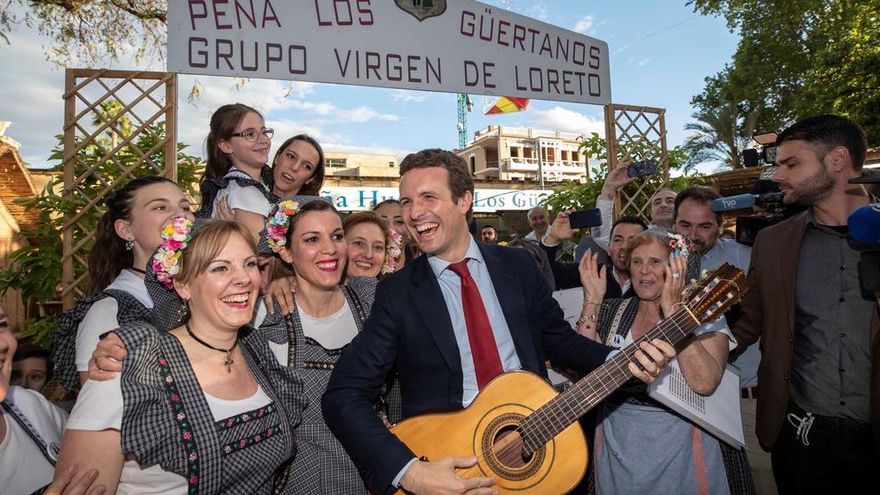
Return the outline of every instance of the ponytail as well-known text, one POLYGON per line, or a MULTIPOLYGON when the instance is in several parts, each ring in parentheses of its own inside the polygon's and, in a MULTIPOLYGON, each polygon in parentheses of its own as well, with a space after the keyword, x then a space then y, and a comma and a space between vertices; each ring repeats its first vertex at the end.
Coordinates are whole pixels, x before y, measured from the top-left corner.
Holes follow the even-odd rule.
POLYGON ((131 250, 126 249, 126 241, 116 234, 115 224, 117 220, 130 220, 134 197, 138 190, 147 186, 160 183, 177 184, 165 177, 153 176, 149 176, 134 179, 106 199, 106 211, 99 220, 95 233, 95 239, 88 260, 88 267, 90 280, 89 287, 89 293, 94 294, 106 288, 123 269, 133 267, 133 254, 131 250))

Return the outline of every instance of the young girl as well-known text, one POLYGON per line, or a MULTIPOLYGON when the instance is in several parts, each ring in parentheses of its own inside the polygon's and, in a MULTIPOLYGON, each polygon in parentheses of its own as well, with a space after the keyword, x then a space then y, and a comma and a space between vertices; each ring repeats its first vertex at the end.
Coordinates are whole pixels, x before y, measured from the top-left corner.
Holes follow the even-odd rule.
POLYGON ((253 108, 243 104, 237 103, 220 106, 211 117, 210 131, 206 141, 207 153, 207 165, 200 185, 202 205, 198 217, 218 217, 218 206, 222 200, 231 212, 231 219, 247 227, 256 239, 264 224, 266 217, 277 200, 271 189, 271 173, 266 165, 274 131, 265 127, 262 115, 253 108))
POLYGON ((87 377, 88 362, 97 344, 100 335, 125 323, 145 319, 153 303, 145 287, 143 279, 148 259, 161 243, 161 227, 175 217, 182 216, 192 219, 189 200, 175 182, 163 177, 152 176, 134 179, 107 199, 107 210, 97 226, 94 246, 89 255, 90 295, 59 318, 59 328, 56 333, 52 359, 55 364, 55 376, 66 389, 75 390, 87 377))

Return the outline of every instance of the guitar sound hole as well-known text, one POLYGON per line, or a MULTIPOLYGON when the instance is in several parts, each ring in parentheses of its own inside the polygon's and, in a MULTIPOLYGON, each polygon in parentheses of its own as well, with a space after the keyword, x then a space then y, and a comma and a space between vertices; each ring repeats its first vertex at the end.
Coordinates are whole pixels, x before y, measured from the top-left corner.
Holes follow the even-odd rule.
POLYGON ((516 425, 508 425, 499 429, 493 439, 493 452, 500 463, 510 468, 517 469, 522 467, 529 463, 532 458, 532 454, 525 452, 523 448, 522 439, 516 425))

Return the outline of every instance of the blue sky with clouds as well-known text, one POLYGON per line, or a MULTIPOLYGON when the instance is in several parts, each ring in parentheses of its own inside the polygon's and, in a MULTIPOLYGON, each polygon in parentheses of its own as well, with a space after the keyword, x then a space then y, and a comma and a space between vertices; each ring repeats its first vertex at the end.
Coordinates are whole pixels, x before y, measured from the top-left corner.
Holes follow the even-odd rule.
MULTIPOLYGON (((190 146, 190 153, 201 155, 211 111, 226 102, 241 101, 261 109, 279 138, 305 131, 317 137, 327 150, 387 153, 400 156, 425 147, 455 148, 458 144, 456 94, 408 91, 310 83, 263 80, 251 80, 239 90, 231 78, 197 77, 205 91, 193 105, 185 101, 195 77, 184 75, 180 78, 179 139, 190 146)), ((495 0, 486 2, 606 41, 609 45, 613 102, 665 108, 669 147, 681 144, 687 135, 683 128, 692 114, 690 99, 702 90, 704 78, 722 69, 736 49, 737 37, 726 29, 723 19, 696 15, 684 0, 565 1, 495 0)), ((45 60, 43 45, 47 42, 32 31, 20 27, 9 35, 10 45, 0 46, 0 83, 7 103, 0 112, 0 119, 14 122, 6 134, 22 143, 21 154, 33 166, 53 165, 47 159, 63 124, 63 71, 45 60)), ((469 114, 469 135, 491 123, 580 133, 603 132, 602 107, 534 100, 526 112, 505 115, 483 116, 483 109, 491 106, 492 98, 474 95, 475 111, 469 114)), ((128 58, 112 68, 163 70, 164 60, 137 66, 128 58)))

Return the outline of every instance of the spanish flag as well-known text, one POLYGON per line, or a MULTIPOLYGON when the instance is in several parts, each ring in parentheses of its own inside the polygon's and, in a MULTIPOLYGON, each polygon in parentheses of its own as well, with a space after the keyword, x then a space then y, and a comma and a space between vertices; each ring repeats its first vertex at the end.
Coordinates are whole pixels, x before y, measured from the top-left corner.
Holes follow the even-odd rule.
POLYGON ((485 114, 485 115, 517 112, 526 110, 526 109, 530 102, 530 98, 506 97, 500 97, 495 103, 485 114))

